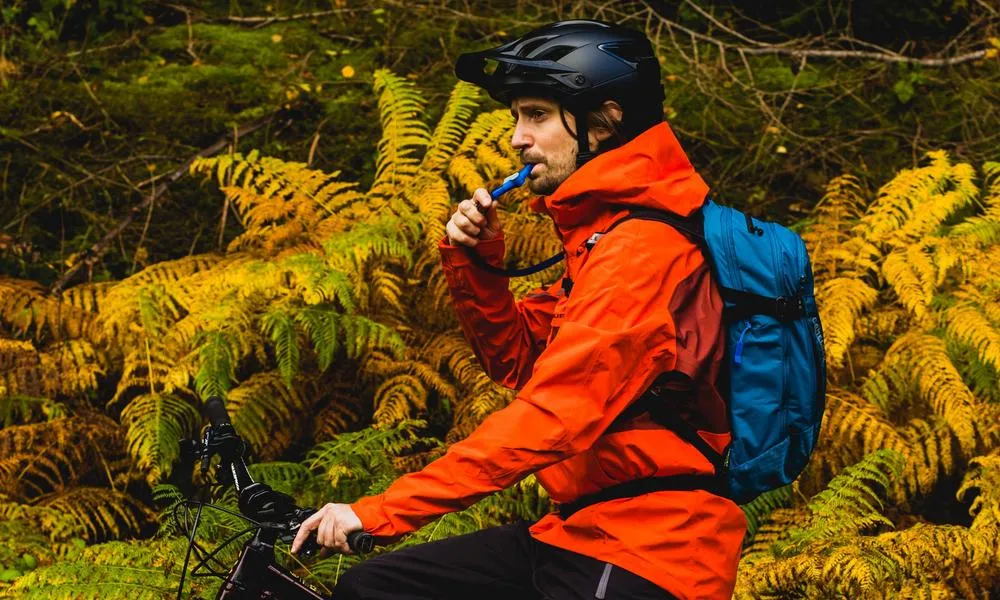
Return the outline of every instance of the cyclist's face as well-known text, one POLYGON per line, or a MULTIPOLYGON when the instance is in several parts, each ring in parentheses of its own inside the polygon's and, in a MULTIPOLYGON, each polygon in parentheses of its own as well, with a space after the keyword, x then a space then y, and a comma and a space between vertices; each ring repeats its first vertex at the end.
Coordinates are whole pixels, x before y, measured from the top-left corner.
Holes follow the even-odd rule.
MULTIPOLYGON (((513 148, 520 151, 523 162, 537 163, 528 180, 528 185, 532 192, 539 195, 549 195, 575 170, 578 147, 575 137, 563 125, 558 104, 552 100, 536 97, 521 97, 513 100, 511 104, 511 112, 517 122, 511 142, 513 148)), ((565 115, 568 126, 575 131, 575 119, 567 111, 565 115)))
MULTIPOLYGON (((539 97, 520 97, 511 101, 511 114, 515 117, 516 125, 511 142, 513 148, 521 152, 522 162, 536 163, 527 182, 532 192, 539 195, 548 195, 554 193, 558 186, 576 170, 576 159, 578 152, 575 119, 570 112, 564 112, 566 127, 560 115, 560 105, 552 100, 539 97)), ((598 142, 610 136, 610 132, 589 127, 588 134, 590 148, 592 152, 597 150, 598 142)), ((614 114, 620 119, 620 111, 614 114)))

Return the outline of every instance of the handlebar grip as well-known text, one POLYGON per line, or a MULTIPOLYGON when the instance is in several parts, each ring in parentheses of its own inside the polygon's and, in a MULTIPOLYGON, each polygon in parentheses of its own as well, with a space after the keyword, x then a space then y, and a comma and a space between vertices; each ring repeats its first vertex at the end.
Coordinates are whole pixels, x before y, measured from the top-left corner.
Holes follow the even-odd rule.
POLYGON ((347 535, 347 542, 349 547, 355 552, 361 554, 366 554, 372 551, 374 544, 374 539, 372 535, 363 531, 355 531, 347 535))
POLYGON ((230 418, 222 401, 218 396, 211 396, 204 404, 203 411, 208 418, 213 427, 217 427, 222 424, 231 424, 230 418))

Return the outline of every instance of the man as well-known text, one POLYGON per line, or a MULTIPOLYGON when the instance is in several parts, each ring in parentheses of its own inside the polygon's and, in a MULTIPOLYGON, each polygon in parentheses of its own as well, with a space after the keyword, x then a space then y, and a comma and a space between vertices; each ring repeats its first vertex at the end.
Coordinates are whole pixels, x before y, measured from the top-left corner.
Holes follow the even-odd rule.
POLYGON ((504 238, 495 203, 483 188, 457 206, 440 246, 444 268, 464 332, 491 379, 520 391, 515 400, 421 471, 402 476, 383 494, 348 505, 329 504, 304 523, 292 550, 314 529, 321 544, 347 553, 346 534, 361 529, 389 540, 464 507, 533 473, 562 509, 532 524, 516 523, 374 557, 345 573, 334 592, 334 598, 550 598, 728 598, 732 593, 746 523, 740 508, 722 494, 686 484, 639 490, 629 482, 710 480, 715 469, 703 453, 651 417, 640 400, 655 382, 668 409, 694 426, 709 445, 721 454, 730 440, 719 373, 724 350, 720 297, 701 252, 679 232, 660 222, 632 219, 594 243, 593 234, 606 231, 632 208, 656 208, 688 216, 702 205, 708 191, 663 119, 659 66, 647 39, 637 31, 593 21, 565 21, 543 27, 499 48, 460 56, 456 74, 485 88, 493 98, 509 105, 517 122, 512 141, 525 163, 535 163, 528 184, 538 196, 531 206, 550 215, 568 256, 563 280, 515 302, 504 277, 484 272, 471 262, 464 247, 471 247, 494 266, 502 265, 504 238), (487 74, 486 60, 499 63, 487 74))

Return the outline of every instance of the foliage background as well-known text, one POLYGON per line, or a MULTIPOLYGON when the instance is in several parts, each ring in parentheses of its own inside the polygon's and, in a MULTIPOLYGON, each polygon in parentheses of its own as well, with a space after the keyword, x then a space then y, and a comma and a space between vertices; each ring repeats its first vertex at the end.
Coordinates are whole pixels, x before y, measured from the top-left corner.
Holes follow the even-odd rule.
MULTIPOLYGON (((258 460, 253 473, 307 504, 351 500, 430 460, 512 397, 484 377, 453 319, 434 248, 453 203, 516 169, 508 115, 452 75, 454 57, 559 18, 596 17, 644 28, 657 43, 667 92, 665 111, 694 163, 723 202, 796 226, 811 246, 831 365, 823 445, 799 482, 745 507, 751 523, 737 593, 742 597, 986 597, 1000 593, 997 371, 1000 366, 1000 310, 997 299, 1000 182, 997 162, 999 9, 983 1, 872 2, 788 0, 754 8, 726 2, 215 2, 20 0, 0 7, 0 227, 0 592, 13 597, 163 597, 177 584, 185 542, 171 516, 185 474, 176 469, 177 440, 197 434, 199 397, 221 392, 258 460)), ((399 543, 405 545, 545 512, 550 504, 530 477, 514 488, 441 520, 399 543)), ((550 225, 528 212, 521 191, 504 207, 512 260, 523 264, 555 249, 550 225)), ((354 559, 333 558, 294 568, 327 587, 354 559)), ((199 537, 216 544, 243 527, 227 515, 209 513, 199 537)), ((550 271, 513 285, 518 295, 555 277, 550 271)), ((211 596, 212 582, 191 581, 194 596, 211 596)))

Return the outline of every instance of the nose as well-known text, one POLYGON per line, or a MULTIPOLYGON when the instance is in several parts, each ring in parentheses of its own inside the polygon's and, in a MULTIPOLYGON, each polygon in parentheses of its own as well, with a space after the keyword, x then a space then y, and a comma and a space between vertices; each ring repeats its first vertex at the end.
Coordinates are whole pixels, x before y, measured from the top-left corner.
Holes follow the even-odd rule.
POLYGON ((519 120, 515 127, 511 141, 511 144, 514 149, 519 151, 525 148, 530 147, 533 142, 530 136, 525 132, 524 120, 519 120))

